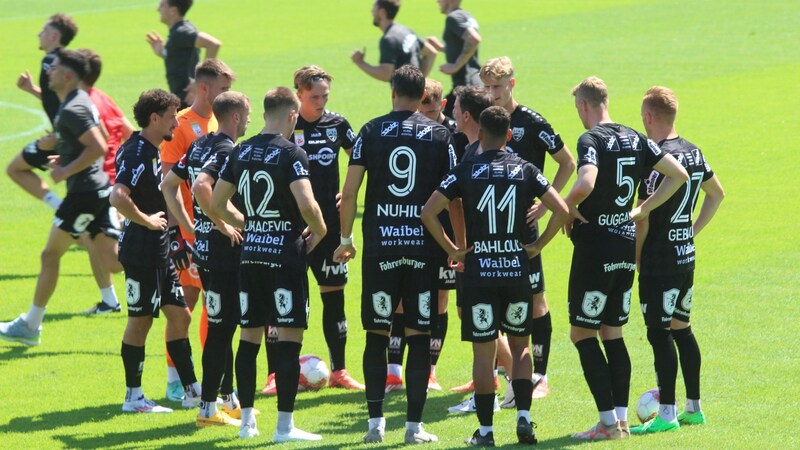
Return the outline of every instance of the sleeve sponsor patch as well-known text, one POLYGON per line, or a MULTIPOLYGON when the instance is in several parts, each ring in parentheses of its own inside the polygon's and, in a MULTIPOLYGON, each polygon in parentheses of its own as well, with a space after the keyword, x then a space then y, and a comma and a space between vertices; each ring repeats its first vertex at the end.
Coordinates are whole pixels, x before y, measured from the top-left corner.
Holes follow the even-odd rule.
POLYGON ((299 161, 295 161, 292 166, 297 176, 307 176, 309 175, 309 171, 305 168, 304 168, 302 163, 299 161))

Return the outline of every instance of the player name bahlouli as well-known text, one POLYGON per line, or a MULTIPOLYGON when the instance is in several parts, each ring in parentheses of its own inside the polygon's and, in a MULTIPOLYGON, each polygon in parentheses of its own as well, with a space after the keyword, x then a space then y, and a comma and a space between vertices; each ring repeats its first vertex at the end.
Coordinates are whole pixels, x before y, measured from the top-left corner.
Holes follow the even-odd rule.
POLYGON ((474 253, 515 253, 521 251, 522 248, 519 242, 515 240, 492 240, 488 241, 474 241, 474 253))

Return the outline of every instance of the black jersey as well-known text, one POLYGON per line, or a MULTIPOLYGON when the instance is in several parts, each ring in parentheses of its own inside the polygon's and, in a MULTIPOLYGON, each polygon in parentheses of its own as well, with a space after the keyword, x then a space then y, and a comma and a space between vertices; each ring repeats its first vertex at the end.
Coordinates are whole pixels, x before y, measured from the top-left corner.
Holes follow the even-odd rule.
POLYGON ((266 264, 275 267, 296 268, 305 271, 305 245, 301 234, 306 226, 289 185, 297 180, 309 178, 308 160, 302 148, 278 135, 272 134, 259 134, 237 145, 220 171, 219 178, 235 185, 244 205, 242 212, 245 218, 244 240, 242 245, 241 264, 266 264))
POLYGON ((478 286, 524 285, 529 283, 528 257, 520 242, 527 240, 528 230, 525 213, 535 198, 544 195, 550 187, 547 180, 535 166, 515 155, 497 150, 486 151, 460 164, 441 183, 438 190, 450 200, 462 198, 466 225, 467 243, 475 248, 465 256, 465 285, 478 286))
POLYGON ((578 140, 578 168, 588 164, 596 166, 598 170, 594 188, 588 197, 578 205, 578 211, 590 222, 586 225, 576 221, 572 239, 595 236, 597 232, 604 234, 608 233, 628 239, 635 240, 635 228, 630 216, 635 194, 645 170, 651 168, 665 155, 658 146, 644 135, 623 125, 612 123, 602 123, 585 132, 578 140))
MULTIPOLYGON (((470 28, 478 30, 479 26, 476 20, 470 13, 458 8, 447 14, 443 39, 445 46, 446 61, 449 63, 455 63, 464 48, 464 42, 463 35, 470 28)), ((452 76, 453 87, 460 86, 482 86, 479 74, 481 66, 478 60, 478 52, 477 50, 464 66, 452 76)))
POLYGON ((39 76, 39 84, 41 91, 41 101, 44 109, 52 125, 53 124, 61 102, 60 101, 56 93, 49 88, 49 72, 57 56, 58 48, 47 53, 42 60, 40 73, 39 76))
MULTIPOLYGON (((661 150, 675 157, 688 172, 690 178, 666 202, 651 212, 649 216, 649 227, 641 255, 641 271, 642 275, 683 273, 694 269, 695 259, 695 248, 693 240, 692 219, 701 184, 711 178, 714 174, 701 151, 693 144, 679 137, 659 142, 661 150)), ((651 196, 665 177, 653 169, 645 178, 639 189, 639 199, 644 200, 651 196)))
POLYGON ((199 50, 195 46, 199 30, 188 20, 183 20, 170 27, 168 38, 164 47, 165 51, 164 57, 167 79, 170 91, 183 101, 186 96, 185 90, 194 76, 195 67, 199 61, 199 50))
MULTIPOLYGON (((56 147, 56 151, 60 157, 60 166, 66 166, 78 158, 85 148, 79 139, 84 133, 95 127, 99 126, 99 119, 96 108, 85 91, 77 89, 69 93, 59 108, 54 123, 55 134, 58 139, 56 147)), ((109 185, 109 177, 102 169, 103 157, 99 157, 92 165, 69 177, 66 182, 68 192, 72 193, 96 191, 105 188, 109 185)))
POLYGON ((311 182, 314 196, 320 207, 325 221, 329 229, 333 230, 339 224, 339 214, 336 205, 336 196, 339 191, 340 181, 338 158, 341 149, 350 149, 354 146, 355 135, 348 121, 343 116, 326 110, 316 122, 309 122, 299 116, 292 138, 293 142, 303 148, 306 152, 309 165, 311 182))
MULTIPOLYGON (((116 156, 116 184, 127 186, 130 191, 130 198, 141 212, 148 215, 167 211, 166 203, 160 188, 162 178, 161 163, 158 149, 136 131, 119 149, 116 156)), ((169 240, 167 231, 153 230, 126 219, 123 231, 119 238, 119 259, 123 264, 130 265, 165 267, 168 263, 169 240)))
POLYGON ((434 250, 435 243, 425 230, 420 218, 422 208, 438 184, 456 162, 451 135, 445 127, 420 114, 407 111, 395 111, 370 121, 361 130, 352 151, 350 165, 363 165, 368 173, 362 226, 365 257, 393 255, 418 256, 430 256, 434 250))
POLYGON ((445 116, 445 120, 441 124, 446 127, 451 134, 453 139, 456 159, 456 161, 461 161, 469 141, 466 134, 457 130, 457 124, 455 120, 449 117, 445 116))
MULTIPOLYGON (((213 270, 232 270, 237 267, 240 259, 240 246, 231 247, 230 239, 214 228, 214 224, 202 210, 195 199, 193 203, 195 239, 194 244, 193 262, 203 268, 213 270)), ((212 132, 194 141, 185 155, 171 170, 182 179, 187 180, 190 184, 194 184, 200 172, 210 175, 216 182, 219 176, 219 171, 233 149, 234 141, 225 134, 212 132)), ((233 198, 235 207, 239 208, 238 195, 233 198)))
POLYGON ((392 64, 395 69, 407 64, 419 68, 421 59, 420 55, 423 44, 419 37, 410 29, 402 25, 393 22, 385 31, 379 42, 380 54, 379 64, 392 64))
POLYGON ((522 105, 518 105, 511 114, 510 127, 512 131, 512 135, 506 146, 507 151, 518 154, 521 158, 531 163, 541 171, 544 171, 546 153, 555 154, 563 148, 564 144, 559 134, 555 132, 547 120, 535 111, 522 105))

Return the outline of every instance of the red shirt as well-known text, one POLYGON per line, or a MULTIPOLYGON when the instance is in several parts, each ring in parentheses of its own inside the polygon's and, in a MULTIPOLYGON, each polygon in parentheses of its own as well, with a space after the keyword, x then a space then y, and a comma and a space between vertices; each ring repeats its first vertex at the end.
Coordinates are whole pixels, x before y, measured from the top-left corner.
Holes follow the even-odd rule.
POLYGON ((100 121, 108 134, 106 139, 107 145, 107 151, 104 158, 103 169, 110 177, 110 182, 113 184, 115 180, 115 159, 117 151, 122 142, 122 138, 124 134, 124 114, 114 101, 106 94, 98 88, 92 88, 88 93, 91 100, 97 109, 100 121))

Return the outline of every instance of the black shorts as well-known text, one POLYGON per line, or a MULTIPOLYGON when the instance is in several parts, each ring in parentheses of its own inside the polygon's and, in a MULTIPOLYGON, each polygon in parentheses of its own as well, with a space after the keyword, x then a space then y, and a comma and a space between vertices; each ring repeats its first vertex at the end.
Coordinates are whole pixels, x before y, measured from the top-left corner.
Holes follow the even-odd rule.
POLYGON ((313 251, 308 254, 308 264, 319 286, 328 286, 332 287, 346 285, 348 278, 348 265, 345 263, 337 263, 333 261, 333 254, 339 243, 339 232, 333 233, 329 231, 313 251))
POLYGON ((530 265, 529 272, 529 277, 532 295, 543 293, 545 289, 541 253, 535 257, 529 260, 530 265))
POLYGON ((159 317, 160 308, 164 305, 173 305, 183 308, 187 307, 174 265, 170 263, 169 266, 159 267, 132 265, 124 265, 126 284, 126 296, 128 313, 128 317, 142 317, 146 316, 159 317))
POLYGON ((71 234, 75 238, 77 238, 86 231, 93 237, 100 233, 115 239, 119 237, 120 230, 119 221, 115 210, 111 208, 108 198, 112 189, 109 187, 101 190, 77 193, 68 193, 56 212, 53 221, 54 226, 71 234))
POLYGON ((48 164, 50 163, 49 157, 58 155, 55 150, 42 150, 37 145, 37 140, 25 146, 22 151, 22 157, 25 162, 32 167, 36 168, 43 171, 49 170, 48 164))
POLYGON ((527 336, 531 334, 532 328, 532 295, 529 284, 514 286, 481 287, 471 286, 466 286, 463 292, 462 306, 461 337, 462 341, 477 342, 490 342, 497 338, 499 330, 513 336, 527 336))
POLYGON ((269 326, 307 329, 309 305, 307 269, 295 267, 291 268, 279 267, 257 264, 241 264, 240 269, 240 286, 239 299, 241 311, 241 317, 240 324, 242 328, 253 328, 269 326))
POLYGON ((406 327, 423 332, 430 330, 432 301, 437 300, 436 280, 438 273, 438 266, 430 262, 434 258, 394 256, 396 257, 365 257, 362 262, 362 325, 365 330, 390 330, 394 312, 402 299, 406 327))
POLYGON ((693 293, 693 271, 669 275, 639 275, 639 294, 642 311, 646 325, 651 328, 670 328, 670 323, 673 318, 685 322, 689 323, 693 293))
POLYGON ((235 328, 239 323, 241 317, 239 301, 239 280, 238 273, 234 271, 210 270, 200 268, 199 273, 205 295, 205 305, 207 313, 209 327, 220 328, 235 328))
POLYGON ((584 328, 599 329, 601 325, 618 327, 626 324, 629 316, 632 290, 635 268, 635 242, 631 240, 610 236, 604 239, 586 239, 575 242, 572 259, 568 292, 570 324, 584 328))

